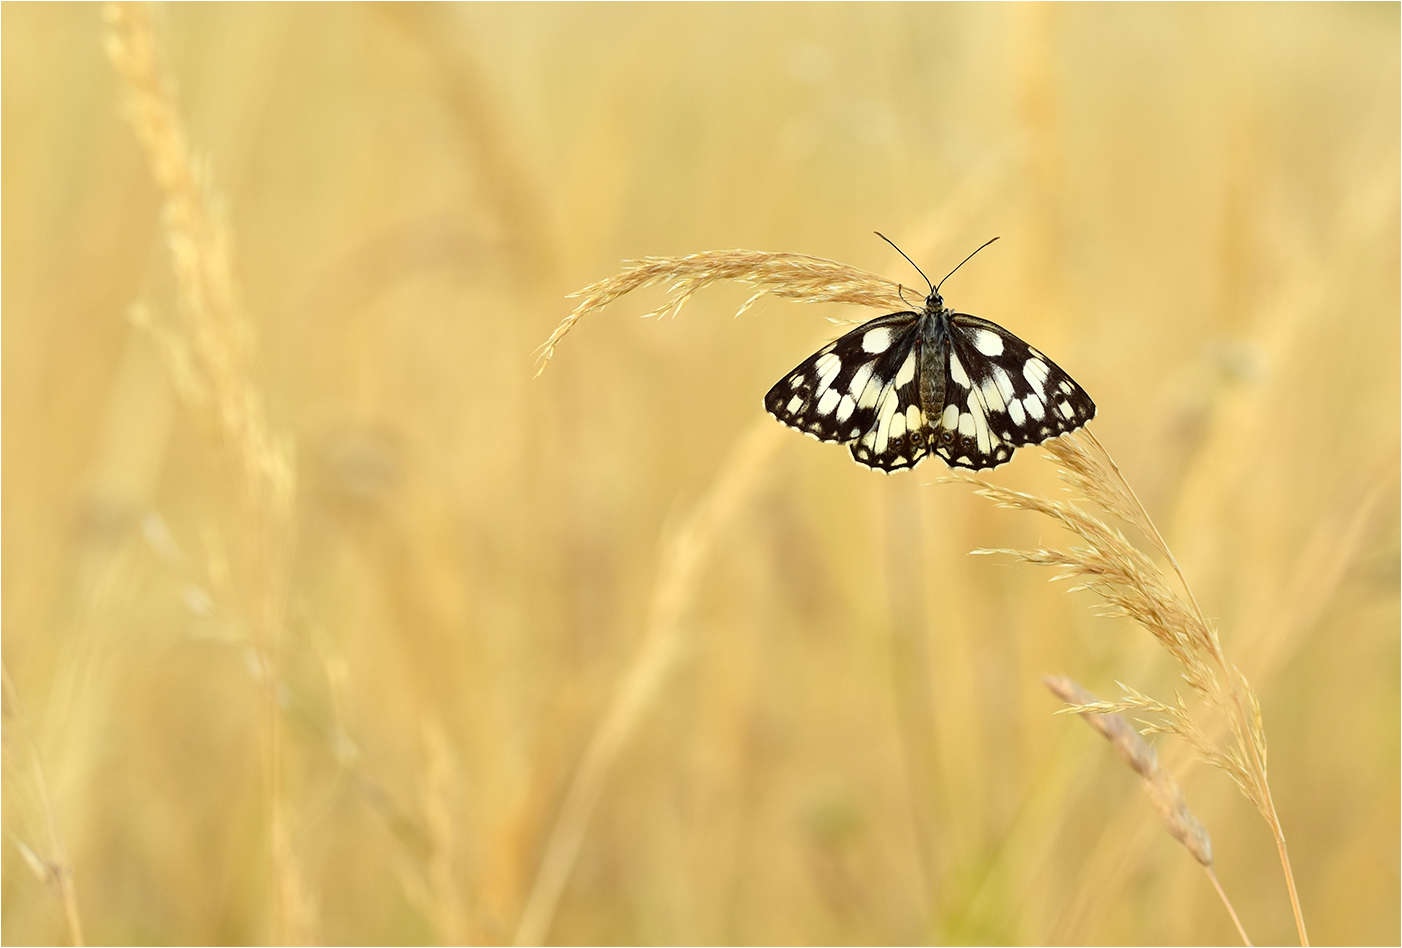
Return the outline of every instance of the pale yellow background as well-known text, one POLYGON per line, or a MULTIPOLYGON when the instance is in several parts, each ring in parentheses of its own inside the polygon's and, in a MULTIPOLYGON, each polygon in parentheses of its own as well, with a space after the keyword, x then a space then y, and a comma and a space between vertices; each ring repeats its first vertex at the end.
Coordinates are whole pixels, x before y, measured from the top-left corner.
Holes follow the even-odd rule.
MULTIPOLYGON (((97 6, 3 6, 3 638, 6 675, 2 938, 13 945, 68 938, 60 901, 23 858, 54 859, 49 815, 67 853, 86 937, 105 943, 266 942, 277 930, 328 943, 510 942, 580 756, 639 650, 664 550, 762 415, 764 391, 856 311, 767 300, 736 320, 743 287, 704 290, 674 321, 640 321, 663 297, 650 291, 580 323, 538 380, 532 354, 572 304, 563 296, 641 256, 741 247, 831 256, 921 287, 917 274, 871 231, 882 229, 936 277, 989 236, 1002 236, 944 287, 949 302, 1017 331, 1073 374, 1100 406, 1094 428, 1139 491, 1262 702, 1274 792, 1317 943, 1399 941, 1399 24, 1398 5, 773 5, 166 5, 155 14, 187 129, 231 226, 234 275, 255 346, 253 381, 297 465, 280 692, 282 786, 268 790, 241 563, 251 542, 223 445, 173 383, 156 345, 126 317, 137 300, 167 324, 177 320, 175 282, 161 233, 161 196, 120 105, 97 6), (275 884, 268 815, 275 793, 288 818, 283 882, 275 884), (292 927, 274 929, 274 892, 295 879, 292 927)), ((1042 688, 1043 674, 1069 674, 1105 696, 1121 681, 1170 699, 1178 674, 1148 635, 1035 569, 969 550, 1068 542, 1048 521, 989 507, 932 461, 892 478, 854 466, 844 449, 777 429, 775 444, 683 591, 677 655, 605 775, 548 936, 569 943, 1231 943, 1235 933, 1201 869, 1159 826, 1133 774, 1042 688)), ((1295 932, 1269 831, 1227 778, 1157 740, 1213 841, 1219 875, 1257 943, 1289 943, 1295 932)), ((1057 490, 1047 460, 1033 448, 993 476, 1020 489, 1057 490)))

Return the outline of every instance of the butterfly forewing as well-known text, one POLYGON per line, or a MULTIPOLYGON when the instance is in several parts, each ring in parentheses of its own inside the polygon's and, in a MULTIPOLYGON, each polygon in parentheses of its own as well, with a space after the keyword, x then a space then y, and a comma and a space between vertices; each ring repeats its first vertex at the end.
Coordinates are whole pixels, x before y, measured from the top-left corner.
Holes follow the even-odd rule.
POLYGON ((954 417, 948 406, 958 406, 957 434, 972 428, 972 438, 954 439, 947 452, 943 438, 936 451, 953 466, 990 467, 1009 459, 1012 448, 1040 443, 1083 426, 1095 416, 1095 405, 1087 393, 1066 373, 1043 354, 997 324, 966 314, 951 314, 945 419, 954 417))
POLYGON ((914 351, 917 314, 905 311, 870 320, 825 346, 778 381, 765 396, 765 408, 782 422, 822 440, 853 444, 854 457, 860 448, 870 459, 857 458, 863 463, 889 470, 911 465, 925 453, 921 439, 918 453, 910 450, 917 440, 906 435, 910 404, 914 404, 918 414, 918 368, 914 351), (898 410, 902 413, 901 423, 893 419, 898 410), (883 419, 885 438, 881 439, 883 419))

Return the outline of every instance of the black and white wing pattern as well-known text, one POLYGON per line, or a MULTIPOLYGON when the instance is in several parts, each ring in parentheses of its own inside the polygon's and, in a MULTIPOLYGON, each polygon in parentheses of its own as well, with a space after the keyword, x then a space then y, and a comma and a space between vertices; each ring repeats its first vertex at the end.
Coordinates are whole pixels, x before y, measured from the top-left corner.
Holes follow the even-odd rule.
POLYGON ((968 314, 950 313, 948 343, 943 367, 946 379, 942 409, 931 433, 933 450, 950 466, 977 470, 995 467, 1009 460, 1015 448, 1039 444, 1082 427, 1095 417, 1096 407, 1089 395, 1066 372, 1023 340, 995 323, 968 314))
POLYGON ((929 439, 919 397, 918 312, 899 312, 872 319, 828 344, 777 382, 765 396, 765 408, 778 420, 823 441, 851 444, 856 461, 888 472, 913 466, 930 452, 929 439))
POLYGON ((848 444, 856 462, 888 473, 912 467, 932 452, 950 466, 981 470, 1008 462, 1016 448, 1040 443, 1083 426, 1095 416, 1095 405, 1086 392, 1051 360, 1019 338, 991 321, 947 309, 934 289, 921 312, 897 312, 866 322, 825 346, 777 382, 765 396, 765 408, 780 421, 822 440, 848 444))

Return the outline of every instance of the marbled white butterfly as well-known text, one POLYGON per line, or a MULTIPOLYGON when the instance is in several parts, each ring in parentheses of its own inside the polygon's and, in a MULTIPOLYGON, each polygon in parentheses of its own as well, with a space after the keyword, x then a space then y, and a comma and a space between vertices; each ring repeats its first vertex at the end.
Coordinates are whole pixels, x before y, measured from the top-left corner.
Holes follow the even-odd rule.
POLYGON ((950 466, 980 470, 1007 462, 1016 448, 1040 443, 1083 426, 1095 416, 1095 403, 1073 379, 1036 349, 995 323, 947 308, 938 290, 944 281, 932 285, 922 310, 892 313, 868 321, 820 349, 774 385, 765 396, 765 408, 780 421, 822 440, 848 444, 856 462, 886 472, 910 468, 933 451, 950 466))

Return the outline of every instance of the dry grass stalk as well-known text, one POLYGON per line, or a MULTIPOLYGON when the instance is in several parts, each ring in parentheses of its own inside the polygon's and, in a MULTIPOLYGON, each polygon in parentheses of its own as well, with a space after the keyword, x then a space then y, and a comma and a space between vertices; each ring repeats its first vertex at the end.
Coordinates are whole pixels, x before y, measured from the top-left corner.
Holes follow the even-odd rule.
MULTIPOLYGON (((3 681, 3 711, 7 733, 12 726, 18 730, 29 756, 26 778, 33 791, 48 840, 49 858, 42 857, 17 837, 10 835, 25 861, 40 880, 55 892, 62 906, 71 944, 78 946, 84 945, 83 930, 77 904, 73 868, 61 835, 49 792, 45 770, 37 742, 22 711, 14 685, 7 668, 0 668, 0 677, 3 681)), ((15 746, 8 738, 3 743, 7 752, 15 746)))
POLYGON ((1268 786, 1266 740, 1258 701, 1243 673, 1227 660, 1214 627, 1206 620, 1164 539, 1107 452, 1088 430, 1056 440, 1046 446, 1071 489, 1072 501, 1060 501, 1010 490, 970 475, 956 474, 956 478, 977 485, 977 493, 999 506, 1034 511, 1048 516, 1085 542, 1064 550, 981 550, 976 552, 1009 554, 1025 562, 1057 567, 1059 579, 1072 579, 1101 595, 1110 606, 1109 614, 1132 618, 1149 631, 1182 667, 1183 678, 1203 702, 1223 717, 1232 739, 1222 744, 1191 715, 1181 693, 1169 705, 1122 685, 1126 695, 1118 702, 1090 702, 1073 706, 1073 711, 1097 714, 1132 712, 1149 715, 1144 733, 1174 733, 1184 740, 1201 758, 1226 772, 1267 821, 1276 841, 1301 944, 1309 944, 1284 837, 1268 786), (1170 564, 1185 593, 1179 596, 1157 565, 1115 529, 1087 511, 1078 502, 1090 502, 1139 530, 1170 564))
POLYGON ((453 817, 452 802, 461 792, 448 736, 438 719, 426 717, 422 722, 423 737, 428 760, 424 777, 423 806, 431 848, 425 873, 432 896, 429 903, 441 941, 449 945, 465 944, 481 940, 481 934, 470 938, 462 898, 461 875, 456 856, 457 831, 453 817))
POLYGON ((579 320, 633 291, 669 282, 669 298, 664 305, 644 316, 674 316, 699 289, 718 283, 736 281, 755 286, 755 293, 736 311, 739 316, 766 294, 811 303, 841 303, 894 310, 909 308, 911 304, 902 299, 900 285, 876 274, 834 261, 797 253, 777 253, 747 250, 707 251, 683 256, 645 258, 626 267, 621 272, 583 288, 570 296, 584 298, 560 323, 540 350, 538 376, 562 339, 579 320))
MULTIPOLYGON (((1255 681, 1271 678, 1297 650, 1305 632, 1316 623, 1361 554, 1369 525, 1375 523, 1376 507, 1390 483, 1395 486, 1395 475, 1390 467, 1346 507, 1321 520, 1310 539, 1304 543, 1289 574, 1272 596, 1270 613, 1236 634, 1237 648, 1250 653, 1255 681)), ((1103 829, 1099 845, 1088 859, 1085 877, 1091 880, 1065 908, 1061 924, 1050 937, 1055 943, 1073 940, 1077 919, 1084 918, 1094 902, 1113 899, 1116 884, 1124 879, 1124 869, 1140 835, 1131 829, 1135 821, 1124 809, 1103 829)), ((1180 776, 1198 762, 1198 758, 1189 758, 1178 767, 1180 776)), ((1216 735, 1225 730, 1225 722, 1218 720, 1210 732, 1216 735)))
POLYGON ((711 487, 665 545, 657 575, 642 643, 593 733, 561 805, 515 933, 515 945, 543 944, 607 775, 676 660, 683 642, 683 619, 718 535, 754 493, 782 438, 782 429, 766 420, 753 425, 736 446, 711 487))
POLYGON ((251 372, 251 330, 240 307, 233 272, 230 235, 206 165, 198 161, 187 141, 170 77, 160 59, 150 7, 143 3, 121 2, 106 6, 106 50, 121 80, 124 112, 144 150, 161 194, 163 229, 176 282, 178 320, 170 327, 155 327, 145 306, 133 306, 134 321, 153 331, 179 392, 217 432, 225 454, 238 473, 245 503, 244 534, 249 543, 248 605, 260 667, 264 772, 270 804, 275 942, 308 941, 310 913, 292 854, 282 790, 282 736, 278 689, 287 564, 293 539, 292 501, 296 476, 289 442, 272 431, 251 372))
MULTIPOLYGON (((1080 711, 1081 717, 1108 741, 1125 762, 1141 777, 1151 802, 1168 832, 1181 843, 1202 866, 1226 908, 1245 945, 1252 944, 1213 869, 1210 837, 1206 830, 1191 812, 1177 783, 1160 765, 1155 751, 1125 718, 1118 714, 1080 711)), ((1097 698, 1072 679, 1060 676, 1050 676, 1043 680, 1051 691, 1073 708, 1100 705, 1097 698)))
POLYGON ((107 5, 106 49, 123 82, 123 104, 126 116, 147 154, 153 175, 162 193, 164 230, 178 289, 179 327, 158 337, 164 351, 180 363, 174 370, 184 394, 210 413, 227 445, 229 456, 242 466, 246 488, 267 495, 260 501, 280 510, 289 505, 294 481, 289 449, 269 428, 259 391, 250 383, 251 332, 239 306, 232 268, 229 232, 220 203, 211 186, 207 166, 200 163, 188 145, 170 81, 157 55, 157 42, 149 10, 141 3, 115 3, 107 5))

